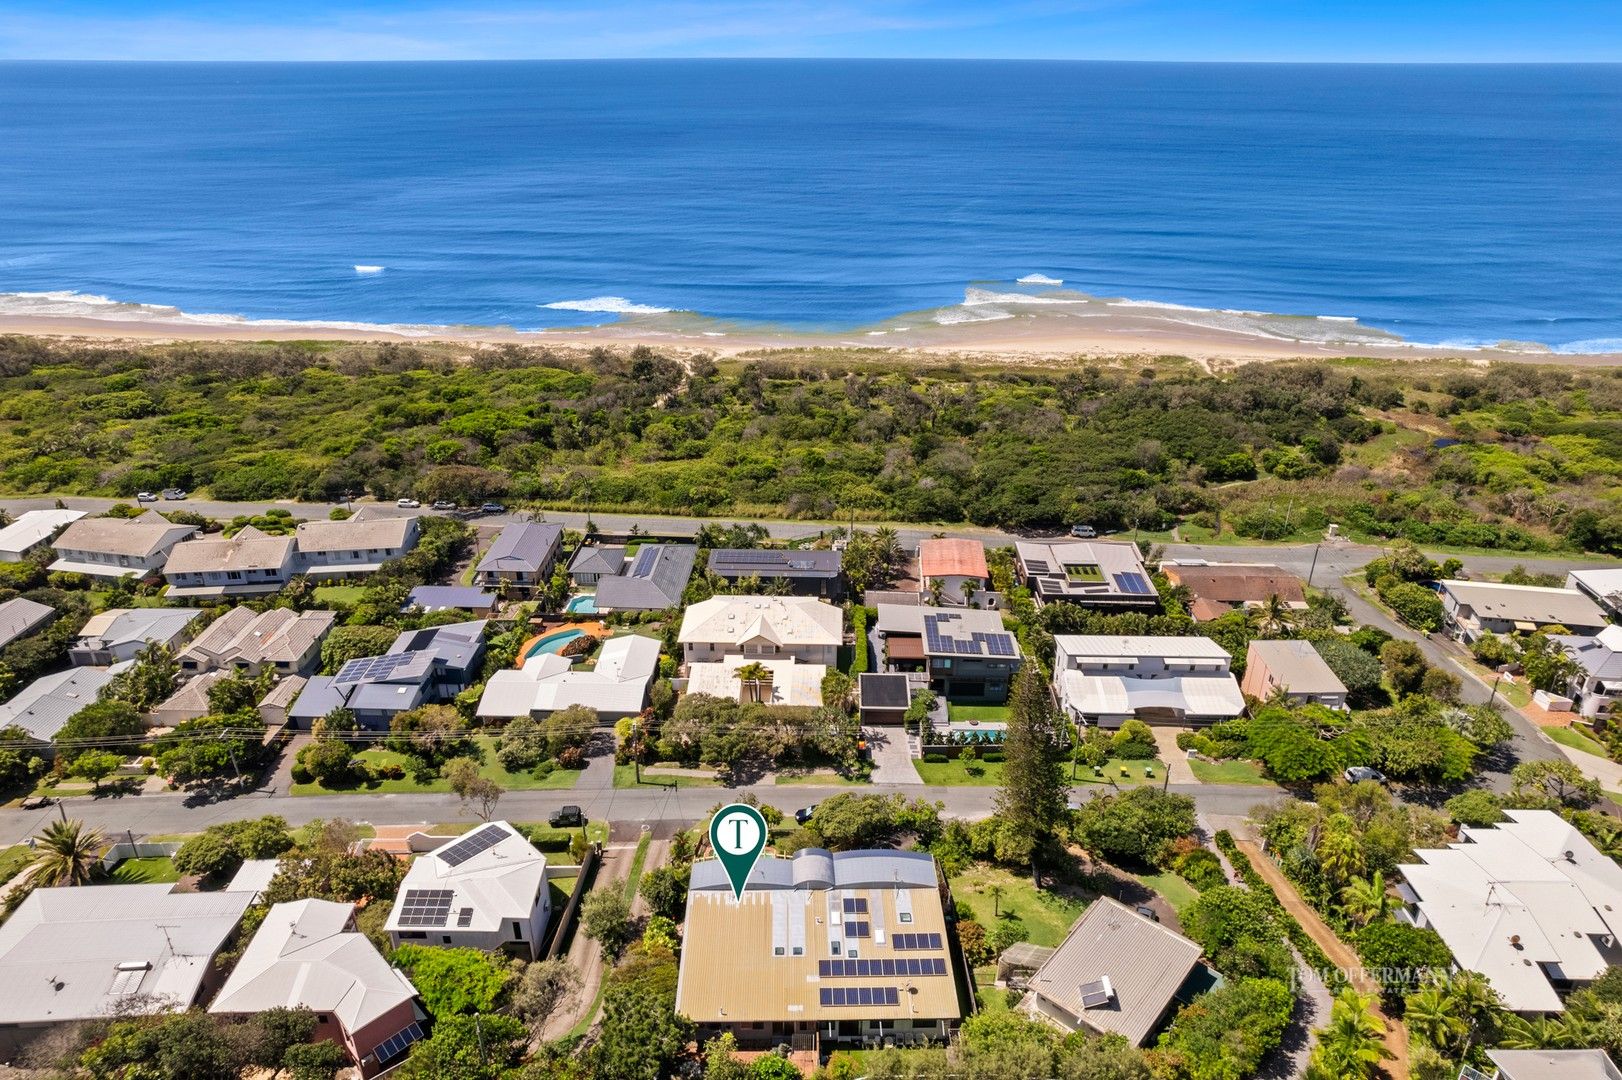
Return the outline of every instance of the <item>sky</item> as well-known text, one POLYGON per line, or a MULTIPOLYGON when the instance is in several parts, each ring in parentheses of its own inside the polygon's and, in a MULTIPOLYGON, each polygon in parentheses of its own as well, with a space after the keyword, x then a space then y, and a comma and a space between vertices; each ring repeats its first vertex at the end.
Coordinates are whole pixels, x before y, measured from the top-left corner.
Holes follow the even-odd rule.
POLYGON ((720 57, 843 57, 1285 61, 1622 62, 1622 0, 986 0, 490 0, 386 2, 367 0, 6 0, 0 4, 0 59, 189 60, 444 60, 720 57))

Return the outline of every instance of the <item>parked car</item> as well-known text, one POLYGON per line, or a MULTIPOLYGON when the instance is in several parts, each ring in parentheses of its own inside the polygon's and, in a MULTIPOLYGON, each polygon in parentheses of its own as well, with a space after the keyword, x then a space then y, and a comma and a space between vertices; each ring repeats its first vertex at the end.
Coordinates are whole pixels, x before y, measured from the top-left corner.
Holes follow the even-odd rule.
POLYGON ((36 795, 23 799, 19 805, 21 809, 26 810, 40 809, 51 805, 52 800, 48 796, 40 795, 36 795))
POLYGON ((1345 780, 1349 783, 1355 783, 1367 781, 1373 781, 1382 784, 1386 782, 1386 776, 1378 770, 1368 766, 1354 766, 1346 769, 1343 775, 1345 780))
POLYGON ((397 506, 401 508, 409 508, 413 509, 421 507, 421 501, 414 498, 408 497, 397 498, 397 506))
POLYGON ((1135 912, 1141 916, 1155 922, 1160 922, 1158 913, 1153 908, 1146 905, 1136 905, 1134 908, 1135 912))
POLYGON ((457 509, 457 505, 454 501, 442 500, 437 500, 432 503, 431 508, 435 510, 448 511, 453 511, 457 509))
POLYGON ((162 491, 161 495, 164 500, 175 501, 184 500, 188 498, 188 491, 178 488, 167 488, 162 491))
POLYGON ((568 828, 584 826, 586 819, 580 806, 576 805, 565 805, 551 815, 548 820, 549 826, 556 828, 568 828))
POLYGON ((498 502, 484 502, 480 508, 482 513, 489 514, 498 514, 506 512, 506 507, 502 504, 498 502))
POLYGON ((143 491, 136 495, 137 501, 141 503, 148 503, 158 501, 158 495, 151 492, 143 491))
POLYGON ((1094 538, 1098 535, 1096 530, 1093 526, 1086 524, 1076 524, 1071 527, 1070 534, 1073 537, 1083 539, 1090 539, 1094 538))
POLYGON ((802 826, 806 825, 811 819, 816 809, 816 804, 796 810, 793 815, 796 822, 802 826))

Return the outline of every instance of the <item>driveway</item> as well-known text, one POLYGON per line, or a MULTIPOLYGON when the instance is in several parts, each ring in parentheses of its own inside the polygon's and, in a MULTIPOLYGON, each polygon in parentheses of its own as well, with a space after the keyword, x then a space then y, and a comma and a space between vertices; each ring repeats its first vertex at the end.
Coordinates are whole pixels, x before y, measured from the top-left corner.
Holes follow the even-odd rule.
POLYGON ((922 784, 911 757, 908 739, 902 727, 863 727, 862 736, 867 742, 873 760, 874 768, 871 779, 874 784, 922 784))
POLYGON ((1152 726, 1159 758, 1164 763, 1171 784, 1196 784, 1200 782, 1193 772, 1187 758, 1186 752, 1179 748, 1176 741, 1178 734, 1191 729, 1180 727, 1170 727, 1152 726))

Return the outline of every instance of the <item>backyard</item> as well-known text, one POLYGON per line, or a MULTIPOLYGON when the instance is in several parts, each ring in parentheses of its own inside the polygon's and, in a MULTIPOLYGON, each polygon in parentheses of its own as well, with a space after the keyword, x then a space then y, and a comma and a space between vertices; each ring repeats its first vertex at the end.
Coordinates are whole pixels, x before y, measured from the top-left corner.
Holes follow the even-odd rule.
POLYGON ((1087 906, 1081 899, 1046 889, 1038 890, 1028 877, 1014 874, 1002 868, 977 863, 951 880, 953 899, 968 905, 974 911, 976 920, 989 930, 1004 920, 1017 920, 1027 933, 1027 940, 1036 945, 1056 946, 1087 906), (994 896, 992 890, 1001 888, 1000 896, 994 896))

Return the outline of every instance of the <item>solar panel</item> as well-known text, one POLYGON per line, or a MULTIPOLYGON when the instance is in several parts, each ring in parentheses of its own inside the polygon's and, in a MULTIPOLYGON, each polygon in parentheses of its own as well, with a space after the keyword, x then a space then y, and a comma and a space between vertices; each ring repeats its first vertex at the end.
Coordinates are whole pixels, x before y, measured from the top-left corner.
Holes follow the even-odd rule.
POLYGON ((1094 1008, 1107 1004, 1112 997, 1112 988, 1107 978, 1101 978, 1082 984, 1079 989, 1079 997, 1083 1008, 1094 1008))
POLYGON ((403 652, 372 657, 358 658, 344 663, 334 681, 340 683, 349 683, 365 681, 385 681, 390 678, 399 670, 418 662, 420 654, 413 652, 403 652))
POLYGON ((892 947, 898 951, 914 951, 937 950, 942 949, 942 935, 938 933, 898 933, 891 936, 892 947))
POLYGON ((628 577, 644 577, 650 575, 653 565, 659 560, 661 548, 657 545, 640 548, 628 577))
POLYGON ((868 914, 868 902, 866 898, 845 898, 843 901, 843 912, 846 914, 868 914))
POLYGON ((1135 595, 1152 595, 1154 590, 1151 584, 1141 574, 1135 573, 1116 573, 1112 575, 1118 589, 1123 592, 1135 595))
POLYGON ((419 1024, 414 1022, 407 1027, 383 1042, 373 1052, 379 1064, 386 1064, 401 1054, 410 1046, 424 1036, 419 1024))
POLYGON ((470 926, 473 918, 474 910, 472 907, 465 907, 459 910, 457 925, 461 928, 465 928, 470 926))
POLYGON ((819 978, 857 978, 925 976, 944 976, 947 972, 945 959, 940 957, 908 957, 904 958, 885 958, 818 961, 819 978))
POLYGON ((870 936, 870 924, 866 921, 846 921, 844 925, 846 938, 865 938, 870 936))
POLYGON ((824 1007, 841 1007, 883 1005, 894 1006, 899 1004, 899 989, 895 987, 851 987, 849 988, 824 988, 819 990, 819 1003, 824 1007))
POLYGON ((455 893, 450 890, 429 890, 413 889, 405 892, 397 925, 404 927, 444 927, 455 893))
POLYGON ((499 826, 487 825, 470 834, 461 840, 442 849, 435 854, 450 867, 459 866, 469 859, 501 842, 509 834, 499 826))

